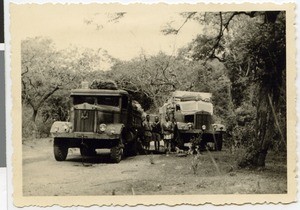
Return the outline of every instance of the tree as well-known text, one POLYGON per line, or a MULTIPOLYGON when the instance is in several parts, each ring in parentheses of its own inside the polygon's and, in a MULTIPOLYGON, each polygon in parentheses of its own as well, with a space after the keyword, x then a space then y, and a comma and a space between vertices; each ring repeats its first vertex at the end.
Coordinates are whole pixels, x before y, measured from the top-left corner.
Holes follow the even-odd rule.
MULTIPOLYGON (((274 136, 274 130, 277 130, 283 143, 285 140, 285 135, 281 129, 286 127, 285 122, 278 120, 278 116, 283 116, 286 108, 284 99, 286 62, 285 41, 285 13, 277 11, 256 12, 252 12, 200 13, 190 16, 183 14, 187 19, 193 19, 201 22, 207 24, 206 34, 201 34, 193 41, 189 47, 191 58, 195 60, 205 60, 216 59, 223 63, 228 70, 227 74, 232 83, 233 105, 237 108, 242 105, 245 101, 255 106, 256 110, 255 130, 254 143, 248 150, 244 158, 239 164, 242 167, 249 165, 256 166, 264 166, 267 153, 274 136)), ((169 29, 168 34, 173 32, 169 29)), ((174 31, 178 34, 178 29, 174 31)))
POLYGON ((21 53, 22 59, 21 63, 22 73, 21 72, 22 80, 22 102, 31 106, 33 111, 31 121, 35 122, 39 109, 42 107, 46 100, 63 87, 70 83, 75 77, 67 68, 62 57, 60 52, 56 51, 51 40, 47 39, 37 38, 33 38, 22 41, 21 48, 21 53))

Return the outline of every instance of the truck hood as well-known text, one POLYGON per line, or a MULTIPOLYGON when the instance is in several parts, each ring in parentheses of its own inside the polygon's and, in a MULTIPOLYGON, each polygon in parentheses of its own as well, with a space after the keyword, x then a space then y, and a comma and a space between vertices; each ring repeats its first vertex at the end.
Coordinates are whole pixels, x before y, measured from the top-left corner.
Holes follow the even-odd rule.
POLYGON ((92 110, 105 111, 119 112, 120 110, 120 108, 118 107, 103 105, 97 105, 85 103, 82 104, 74 105, 74 109, 92 110))

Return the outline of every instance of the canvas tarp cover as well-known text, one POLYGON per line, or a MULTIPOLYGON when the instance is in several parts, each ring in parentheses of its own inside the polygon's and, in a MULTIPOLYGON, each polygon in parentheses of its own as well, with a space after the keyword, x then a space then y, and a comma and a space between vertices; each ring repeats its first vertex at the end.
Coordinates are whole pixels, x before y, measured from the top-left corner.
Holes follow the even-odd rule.
POLYGON ((203 92, 199 92, 181 91, 177 91, 173 92, 172 96, 175 100, 176 101, 181 101, 200 100, 210 102, 211 100, 212 95, 211 93, 203 92))
POLYGON ((181 102, 177 102, 178 105, 180 105, 181 112, 184 114, 192 114, 199 111, 204 111, 209 112, 212 116, 213 112, 213 107, 212 103, 201 101, 183 101, 181 102))

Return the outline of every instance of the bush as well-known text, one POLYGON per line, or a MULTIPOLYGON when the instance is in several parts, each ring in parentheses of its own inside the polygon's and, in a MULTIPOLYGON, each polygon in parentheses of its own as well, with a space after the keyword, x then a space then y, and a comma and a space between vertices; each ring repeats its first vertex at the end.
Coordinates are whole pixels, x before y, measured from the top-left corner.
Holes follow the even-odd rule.
POLYGON ((47 120, 49 121, 39 123, 37 124, 38 136, 40 138, 45 138, 50 136, 50 130, 52 125, 54 121, 52 120, 47 120))
POLYGON ((33 137, 33 131, 37 129, 35 125, 32 121, 31 119, 32 113, 32 109, 30 109, 30 107, 23 105, 22 108, 22 135, 23 139, 33 137))
POLYGON ((41 113, 43 111, 38 112, 38 113, 35 124, 32 120, 32 110, 30 107, 23 105, 22 110, 22 137, 23 139, 30 138, 42 138, 49 137, 50 133, 50 129, 52 125, 55 120, 51 116, 45 121, 44 115, 43 117, 41 113))
POLYGON ((253 142, 256 134, 255 131, 256 115, 256 111, 255 107, 250 104, 246 103, 242 103, 242 105, 236 109, 232 113, 228 115, 225 121, 227 123, 225 123, 227 130, 228 136, 227 134, 228 140, 226 143, 228 148, 229 147, 239 147, 241 146, 246 147, 251 146, 253 142))

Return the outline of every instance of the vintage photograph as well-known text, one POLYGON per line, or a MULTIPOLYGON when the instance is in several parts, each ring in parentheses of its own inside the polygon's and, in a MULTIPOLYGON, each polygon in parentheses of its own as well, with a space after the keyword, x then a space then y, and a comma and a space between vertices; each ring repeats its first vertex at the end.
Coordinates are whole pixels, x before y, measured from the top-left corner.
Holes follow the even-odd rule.
POLYGON ((102 202, 103 197, 111 199, 110 203, 118 205, 118 199, 134 199, 130 203, 139 203, 139 198, 148 198, 148 203, 170 203, 188 200, 189 196, 201 203, 209 202, 223 195, 223 199, 214 203, 234 202, 233 196, 243 196, 237 202, 290 202, 295 200, 296 190, 295 173, 295 112, 294 101, 288 99, 294 95, 295 61, 293 31, 288 33, 288 28, 293 26, 293 5, 260 5, 249 4, 237 8, 233 7, 158 4, 150 5, 89 4, 85 5, 44 4, 11 4, 12 72, 16 77, 14 90, 17 94, 14 100, 14 110, 20 110, 14 114, 14 150, 15 198, 19 204, 35 204, 41 201, 50 204, 65 204, 73 196, 90 199, 86 202, 73 201, 69 204, 85 205, 102 202), (154 201, 151 196, 164 196, 154 201), (173 196, 174 202, 167 201, 173 196))

